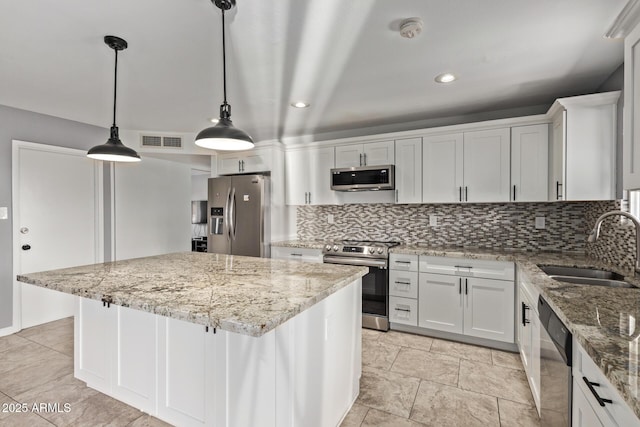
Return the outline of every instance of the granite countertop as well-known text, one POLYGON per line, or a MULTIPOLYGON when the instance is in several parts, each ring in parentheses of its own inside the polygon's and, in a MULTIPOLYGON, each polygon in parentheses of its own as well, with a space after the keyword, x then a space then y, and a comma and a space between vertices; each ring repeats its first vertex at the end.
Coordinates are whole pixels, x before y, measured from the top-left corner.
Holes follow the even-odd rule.
POLYGON ((594 268, 618 272, 625 276, 625 280, 640 287, 640 281, 633 271, 621 269, 615 265, 607 264, 581 254, 553 253, 545 253, 452 247, 448 248, 431 247, 419 245, 401 245, 390 250, 396 253, 507 261, 512 261, 516 263, 520 275, 526 275, 529 283, 533 284, 569 329, 577 340, 609 380, 614 385, 637 416, 640 418, 640 378, 638 362, 640 350, 640 321, 636 324, 636 319, 640 320, 640 288, 617 288, 563 283, 550 278, 537 266, 539 264, 594 268))
POLYGON ((27 274, 17 276, 19 281, 87 298, 101 301, 224 330, 252 336, 260 336, 366 274, 368 269, 363 267, 316 264, 282 260, 192 252, 184 252, 27 274))
POLYGON ((323 249, 327 242, 323 241, 315 240, 290 240, 286 241, 271 242, 271 247, 287 247, 294 248, 317 249, 323 249))

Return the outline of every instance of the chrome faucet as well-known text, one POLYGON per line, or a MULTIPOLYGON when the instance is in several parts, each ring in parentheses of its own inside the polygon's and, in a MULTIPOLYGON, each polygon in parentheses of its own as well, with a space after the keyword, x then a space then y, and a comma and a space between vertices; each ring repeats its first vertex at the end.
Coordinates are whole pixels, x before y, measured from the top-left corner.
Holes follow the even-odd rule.
POLYGON ((626 212, 625 211, 614 211, 610 211, 603 214, 596 220, 594 227, 588 236, 587 241, 591 243, 595 242, 598 239, 602 222, 607 217, 616 215, 623 216, 631 220, 634 225, 636 234, 636 265, 635 267, 636 271, 640 271, 640 223, 636 217, 626 212))

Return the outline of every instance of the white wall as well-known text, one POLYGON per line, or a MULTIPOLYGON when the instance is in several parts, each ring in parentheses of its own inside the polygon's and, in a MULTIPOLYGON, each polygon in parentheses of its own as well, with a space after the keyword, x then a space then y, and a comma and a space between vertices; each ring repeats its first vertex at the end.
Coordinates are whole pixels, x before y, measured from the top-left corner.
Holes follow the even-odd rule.
POLYGON ((191 201, 207 200, 208 196, 208 180, 210 176, 207 174, 200 174, 196 175, 191 175, 191 201))
POLYGON ((191 166, 179 163, 146 157, 143 161, 137 164, 116 164, 115 169, 115 259, 118 260, 191 250, 191 166))

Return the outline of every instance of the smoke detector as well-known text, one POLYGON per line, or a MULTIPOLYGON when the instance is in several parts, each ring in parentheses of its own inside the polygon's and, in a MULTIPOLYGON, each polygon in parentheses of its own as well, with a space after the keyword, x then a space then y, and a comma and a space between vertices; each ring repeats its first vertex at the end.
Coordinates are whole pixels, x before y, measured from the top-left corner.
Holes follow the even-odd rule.
POLYGON ((400 25, 400 33, 402 37, 407 38, 413 38, 417 36, 421 33, 423 26, 423 22, 421 18, 417 17, 412 17, 414 18, 409 18, 402 21, 400 25))

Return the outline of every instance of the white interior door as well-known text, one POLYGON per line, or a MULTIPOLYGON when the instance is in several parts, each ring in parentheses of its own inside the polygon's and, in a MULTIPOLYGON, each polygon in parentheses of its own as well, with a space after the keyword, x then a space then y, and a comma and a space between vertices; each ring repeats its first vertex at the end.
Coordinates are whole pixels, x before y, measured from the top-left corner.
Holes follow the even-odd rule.
MULTIPOLYGON (((13 179, 14 275, 103 262, 102 168, 101 163, 87 158, 84 151, 18 141, 13 141, 13 179)), ((75 297, 59 292, 14 282, 14 326, 25 328, 73 315, 75 297)))

